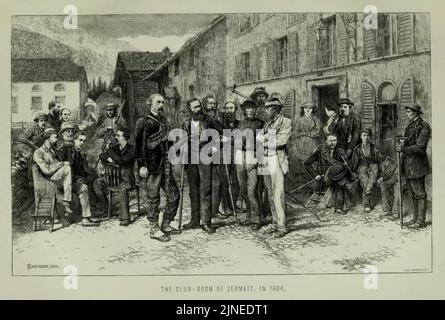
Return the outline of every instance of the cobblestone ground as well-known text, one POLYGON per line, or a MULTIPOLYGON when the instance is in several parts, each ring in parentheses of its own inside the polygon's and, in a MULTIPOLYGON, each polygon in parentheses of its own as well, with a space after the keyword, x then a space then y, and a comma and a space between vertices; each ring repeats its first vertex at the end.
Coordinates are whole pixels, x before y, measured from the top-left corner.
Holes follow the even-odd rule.
MULTIPOLYGON (((431 226, 419 231, 401 229, 398 222, 378 217, 382 210, 378 205, 371 213, 365 214, 360 204, 345 215, 336 215, 327 210, 317 212, 323 221, 319 221, 301 207, 288 207, 290 231, 284 238, 276 239, 238 224, 232 218, 213 221, 218 228, 215 234, 209 235, 200 229, 185 231, 180 235, 174 236, 170 242, 164 243, 149 239, 149 224, 145 217, 137 217, 129 227, 120 227, 117 217, 101 223, 99 228, 85 228, 78 223, 66 228, 60 228, 52 233, 46 230, 31 232, 30 212, 22 214, 22 219, 13 222, 13 270, 16 275, 31 275, 62 274, 64 265, 76 265, 80 274, 99 275, 203 274, 270 274, 339 273, 362 272, 365 265, 376 265, 380 272, 425 272, 431 270, 431 226)), ((183 223, 189 222, 190 204, 187 190, 185 190, 183 223)), ((177 220, 171 224, 177 226, 177 220)), ((132 201, 134 214, 135 207, 132 201)))

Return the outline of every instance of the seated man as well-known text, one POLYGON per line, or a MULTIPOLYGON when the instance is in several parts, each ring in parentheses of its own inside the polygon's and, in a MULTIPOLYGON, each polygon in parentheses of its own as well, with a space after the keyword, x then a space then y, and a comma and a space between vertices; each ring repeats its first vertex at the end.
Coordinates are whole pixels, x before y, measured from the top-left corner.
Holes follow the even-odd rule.
MULTIPOLYGON (((88 163, 81 151, 82 146, 86 140, 86 135, 82 132, 75 132, 73 145, 66 145, 61 149, 60 154, 61 159, 69 163, 71 167, 72 187, 72 191, 79 196, 82 214, 82 226, 98 226, 100 222, 92 221, 91 218, 91 213, 88 190, 88 176, 92 170, 88 167, 88 163)), ((64 222, 65 225, 69 225, 71 217, 67 216, 64 222)))
POLYGON ((32 158, 39 168, 42 175, 55 182, 58 187, 63 187, 64 195, 63 203, 66 214, 70 214, 72 212, 70 206, 72 198, 72 180, 70 163, 67 161, 60 161, 57 155, 55 148, 58 139, 58 135, 55 129, 51 128, 48 128, 44 130, 43 136, 45 140, 42 146, 35 151, 32 158))
POLYGON ((352 163, 351 168, 353 171, 358 173, 359 180, 363 190, 363 205, 365 212, 370 212, 372 207, 371 200, 374 185, 376 182, 378 174, 378 163, 384 159, 375 146, 369 141, 371 137, 371 129, 366 128, 361 130, 360 135, 361 141, 354 149, 352 155, 352 163))
MULTIPOLYGON (((132 188, 135 183, 135 179, 133 170, 135 162, 135 149, 128 141, 130 138, 130 131, 125 127, 118 127, 115 137, 118 143, 108 148, 99 156, 101 161, 116 164, 120 167, 121 177, 119 188, 119 198, 121 209, 119 214, 120 226, 127 226, 130 224, 129 203, 129 199, 128 190, 132 188)), ((94 189, 103 210, 102 214, 104 215, 108 212, 107 191, 107 187, 105 177, 99 177, 94 183, 94 189)))
POLYGON ((350 180, 348 176, 350 173, 345 162, 346 155, 343 149, 337 146, 337 137, 333 134, 328 134, 325 138, 325 142, 318 147, 318 148, 304 163, 305 168, 314 179, 321 182, 326 186, 332 186, 335 200, 335 213, 341 214, 345 214, 347 210, 345 207, 345 195, 354 193, 355 187, 355 183, 350 180))

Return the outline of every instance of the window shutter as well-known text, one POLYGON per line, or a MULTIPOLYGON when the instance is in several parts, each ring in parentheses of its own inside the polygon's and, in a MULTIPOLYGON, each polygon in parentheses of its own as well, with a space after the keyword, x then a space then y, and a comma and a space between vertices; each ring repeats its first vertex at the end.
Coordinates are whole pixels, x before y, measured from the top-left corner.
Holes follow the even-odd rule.
POLYGON ((235 56, 235 68, 234 73, 235 77, 234 82, 237 83, 241 83, 242 81, 242 54, 239 54, 235 56))
POLYGON ((285 95, 284 102, 283 114, 290 119, 293 120, 295 112, 295 91, 296 90, 292 89, 285 95))
POLYGON ((414 103, 414 81, 413 77, 409 77, 403 81, 402 82, 400 86, 399 101, 400 102, 399 109, 399 127, 403 127, 407 126, 409 122, 405 112, 404 111, 404 106, 409 104, 414 103))
POLYGON ((349 62, 349 42, 345 24, 343 19, 341 15, 337 15, 338 19, 336 20, 338 21, 337 26, 337 32, 338 46, 337 50, 338 54, 338 63, 339 65, 346 64, 349 62))
POLYGON ((259 48, 257 47, 255 47, 251 49, 250 54, 250 73, 251 79, 249 80, 258 80, 259 78, 259 48))
POLYGON ((268 78, 272 78, 274 75, 274 42, 272 41, 266 45, 266 58, 267 76, 268 78))
POLYGON ((288 34, 288 46, 289 50, 288 54, 289 60, 289 74, 298 73, 298 34, 296 32, 288 34))
POLYGON ((377 56, 376 47, 376 30, 363 28, 364 46, 363 44, 364 58, 367 59, 371 59, 376 57, 377 56))
POLYGON ((371 128, 375 129, 374 126, 374 118, 375 96, 375 91, 373 85, 368 82, 365 79, 362 83, 362 127, 367 128, 371 128))
POLYGON ((408 52, 413 51, 414 47, 413 32, 413 15, 409 13, 398 13, 397 16, 397 39, 398 53, 404 53, 408 52))
POLYGON ((315 59, 316 50, 315 45, 316 47, 316 42, 315 33, 316 23, 313 23, 308 25, 307 36, 308 36, 307 41, 307 65, 309 69, 316 69, 316 57, 315 59))
POLYGON ((252 27, 258 25, 259 23, 260 15, 258 14, 253 14, 252 17, 252 27))

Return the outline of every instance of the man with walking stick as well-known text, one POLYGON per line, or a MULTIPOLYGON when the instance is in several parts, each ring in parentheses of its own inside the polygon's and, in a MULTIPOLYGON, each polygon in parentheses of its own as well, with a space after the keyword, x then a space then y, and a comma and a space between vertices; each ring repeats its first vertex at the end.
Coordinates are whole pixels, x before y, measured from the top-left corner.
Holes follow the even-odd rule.
MULTIPOLYGON (((416 104, 405 106, 406 114, 410 122, 405 131, 404 138, 402 139, 403 143, 396 143, 396 151, 400 157, 400 172, 406 179, 406 185, 413 202, 413 219, 404 225, 414 229, 420 229, 426 226, 427 195, 425 188, 425 177, 429 172, 429 163, 426 151, 431 134, 431 129, 428 123, 422 119, 421 114, 423 114, 420 105, 416 104)), ((403 215, 400 214, 402 223, 403 215)), ((402 208, 402 201, 399 206, 402 208)), ((400 180, 399 185, 401 186, 400 180)))
POLYGON ((150 238, 163 242, 170 241, 170 235, 176 235, 181 232, 169 225, 176 215, 179 203, 179 191, 176 185, 172 172, 172 166, 168 159, 169 144, 168 135, 171 127, 162 113, 165 99, 159 94, 152 94, 147 100, 146 104, 150 111, 145 116, 137 119, 135 133, 136 156, 140 177, 145 180, 148 205, 146 209, 148 215, 147 217, 150 223, 150 238), (162 188, 166 196, 166 206, 161 225, 158 226, 160 198, 160 189, 162 188))

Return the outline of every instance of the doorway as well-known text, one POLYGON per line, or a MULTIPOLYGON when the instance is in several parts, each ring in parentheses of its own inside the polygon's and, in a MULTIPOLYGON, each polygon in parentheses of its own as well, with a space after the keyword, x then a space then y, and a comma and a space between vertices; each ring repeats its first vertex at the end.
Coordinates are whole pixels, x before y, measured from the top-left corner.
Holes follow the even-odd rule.
POLYGON ((332 106, 338 114, 338 108, 337 104, 339 100, 339 84, 331 84, 333 85, 315 86, 312 87, 313 101, 317 108, 317 114, 323 126, 327 123, 328 117, 325 111, 325 106, 332 106))
POLYGON ((391 155, 394 153, 396 132, 397 126, 397 103, 377 103, 376 118, 376 142, 379 146, 382 153, 386 155, 391 155))

